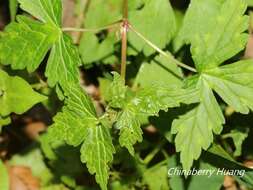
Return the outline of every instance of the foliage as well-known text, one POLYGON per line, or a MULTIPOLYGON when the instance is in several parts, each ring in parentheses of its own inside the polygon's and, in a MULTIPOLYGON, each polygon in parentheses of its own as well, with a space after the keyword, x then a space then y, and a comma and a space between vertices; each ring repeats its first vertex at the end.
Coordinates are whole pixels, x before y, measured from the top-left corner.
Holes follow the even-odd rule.
MULTIPOLYGON (((219 189, 222 185, 224 176, 192 176, 188 178, 181 176, 167 176, 168 168, 181 168, 187 170, 192 168, 216 170, 220 168, 245 169, 247 173, 242 177, 236 177, 237 183, 252 188, 253 184, 252 170, 235 161, 239 156, 245 160, 252 157, 253 152, 247 151, 247 142, 252 131, 247 124, 230 122, 232 116, 250 117, 250 112, 253 108, 253 59, 243 59, 242 54, 248 41, 249 16, 247 10, 251 5, 251 1, 237 0, 191 0, 187 10, 178 10, 174 4, 166 0, 133 0, 128 2, 124 0, 93 0, 86 4, 80 0, 74 3, 81 9, 77 12, 78 23, 85 28, 66 27, 62 21, 64 17, 63 1, 59 0, 18 0, 21 15, 17 15, 17 1, 9 1, 11 21, 0 34, 0 127, 11 124, 13 114, 23 114, 41 101, 52 115, 58 110, 46 132, 40 135, 38 142, 28 148, 24 153, 12 156, 10 165, 24 165, 30 167, 34 176, 40 178, 42 189, 145 189, 200 189, 204 188, 219 189), (91 82, 98 92, 98 98, 85 92, 91 82), (117 73, 120 60, 122 69, 127 68, 127 75, 117 73), (35 73, 41 75, 37 84, 30 78, 35 73), (77 31, 81 36, 75 45, 72 40, 77 31), (26 76, 20 74, 17 70, 27 70, 26 76), (62 101, 61 107, 49 102, 62 101), (84 174, 87 178, 86 183, 80 183, 80 178, 85 179, 84 174), (227 114, 226 109, 233 109, 232 115, 227 114), (218 165, 213 157, 222 161, 218 165), (52 99, 55 92, 58 96, 52 99), (216 145, 218 141, 223 147, 216 145)), ((0 171, 4 170, 4 165, 0 161, 0 171)))

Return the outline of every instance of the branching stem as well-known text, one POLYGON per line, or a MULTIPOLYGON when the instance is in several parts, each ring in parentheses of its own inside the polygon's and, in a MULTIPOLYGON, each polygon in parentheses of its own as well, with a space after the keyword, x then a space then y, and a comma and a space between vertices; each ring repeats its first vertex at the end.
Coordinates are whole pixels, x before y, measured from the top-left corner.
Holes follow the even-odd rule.
POLYGON ((97 33, 101 31, 106 30, 117 28, 119 28, 120 24, 121 26, 121 21, 118 21, 109 25, 98 28, 74 28, 70 27, 62 28, 62 31, 65 32, 71 31, 72 33, 72 31, 79 32, 92 32, 97 33))
POLYGON ((140 38, 148 45, 152 48, 156 50, 157 52, 165 57, 177 65, 190 71, 197 73, 197 70, 194 68, 182 63, 176 59, 174 57, 171 53, 167 52, 164 51, 157 46, 149 40, 139 32, 129 23, 128 18, 128 0, 124 0, 123 9, 123 19, 106 26, 98 28, 92 28, 88 29, 82 28, 62 28, 62 31, 66 31, 87 32, 92 32, 97 33, 103 30, 106 30, 116 28, 121 28, 121 46, 122 44, 121 51, 121 76, 125 81, 126 73, 127 52, 127 34, 129 30, 129 29, 133 32, 140 38))
POLYGON ((176 59, 169 53, 162 50, 150 41, 140 33, 136 30, 135 30, 131 24, 129 24, 129 29, 132 31, 139 37, 144 41, 151 47, 157 51, 159 53, 170 60, 177 65, 184 68, 188 70, 196 73, 197 71, 196 69, 189 66, 185 64, 180 62, 176 59))

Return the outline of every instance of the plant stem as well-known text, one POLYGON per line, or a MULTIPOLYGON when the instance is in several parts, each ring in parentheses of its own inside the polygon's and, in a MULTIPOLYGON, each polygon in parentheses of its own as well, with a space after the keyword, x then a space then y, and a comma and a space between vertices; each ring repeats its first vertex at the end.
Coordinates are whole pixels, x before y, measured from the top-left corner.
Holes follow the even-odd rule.
POLYGON ((128 19, 128 0, 124 0, 123 9, 123 18, 121 34, 121 46, 122 44, 121 51, 121 76, 124 81, 125 81, 126 74, 126 70, 127 54, 127 40, 128 24, 129 26, 128 19))
POLYGON ((146 42, 148 45, 154 49, 159 53, 170 60, 177 65, 188 70, 196 73, 197 71, 196 69, 189 66, 185 64, 180 62, 176 59, 169 53, 162 50, 150 41, 140 33, 136 30, 135 30, 131 24, 129 24, 129 29, 133 31, 136 35, 146 42))
MULTIPOLYGON (((77 19, 76 17, 75 27, 79 28, 83 26, 84 22, 85 14, 88 8, 89 2, 89 0, 81 0, 80 4, 79 8, 80 7, 79 13, 77 19)), ((77 44, 79 43, 81 36, 81 32, 79 31, 73 31, 72 34, 74 43, 77 44)))
POLYGON ((127 54, 126 56, 127 52, 127 27, 123 26, 126 24, 123 23, 121 34, 122 41, 121 44, 122 44, 121 51, 121 76, 123 80, 125 80, 126 74, 126 64, 127 54))
POLYGON ((122 22, 118 21, 116 22, 111 24, 103 27, 97 28, 71 28, 73 27, 62 28, 62 31, 66 32, 68 31, 83 32, 92 32, 97 33, 103 30, 113 29, 114 28, 118 28, 121 23, 122 22))
POLYGON ((156 148, 152 150, 154 151, 152 151, 145 157, 143 161, 144 161, 145 164, 148 164, 155 156, 160 150, 161 150, 162 146, 167 142, 163 140, 163 141, 160 142, 158 146, 154 147, 156 148))
POLYGON ((123 19, 126 19, 127 21, 128 17, 128 0, 124 0, 123 9, 123 19))

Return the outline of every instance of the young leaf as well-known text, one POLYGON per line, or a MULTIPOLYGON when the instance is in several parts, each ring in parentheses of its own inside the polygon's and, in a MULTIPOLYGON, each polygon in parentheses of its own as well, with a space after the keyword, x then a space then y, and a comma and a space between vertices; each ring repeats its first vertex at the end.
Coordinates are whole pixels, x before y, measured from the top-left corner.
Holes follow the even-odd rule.
POLYGON ((126 88, 123 81, 120 76, 116 73, 114 73, 114 80, 111 85, 108 89, 108 94, 112 95, 110 100, 109 98, 109 105, 114 108, 119 108, 122 110, 118 115, 116 126, 120 131, 120 135, 119 139, 120 145, 127 148, 132 156, 134 153, 133 145, 137 142, 142 142, 142 134, 140 118, 144 116, 153 116, 158 115, 159 110, 166 110, 171 107, 176 107, 180 105, 180 102, 185 103, 192 103, 197 101, 196 98, 198 93, 196 90, 188 89, 172 88, 171 86, 167 86, 151 85, 147 87, 141 89, 136 92, 133 92, 126 88))
POLYGON ((208 150, 207 149, 213 141, 213 132, 218 134, 222 131, 222 126, 225 122, 223 115, 219 106, 213 94, 211 89, 205 79, 201 78, 198 83, 198 87, 200 90, 199 94, 200 98, 200 103, 193 109, 189 112, 184 115, 179 117, 179 119, 173 121, 172 128, 172 133, 177 135, 175 139, 176 149, 181 152, 180 159, 184 169, 190 169, 194 160, 198 159, 201 153, 202 149, 208 150))
POLYGON ((27 68, 29 72, 33 72, 38 67, 50 48, 52 49, 48 62, 46 70, 46 75, 48 78, 48 82, 51 87, 59 83, 62 87, 68 82, 79 82, 79 74, 78 67, 80 64, 80 60, 77 49, 72 43, 70 37, 69 37, 61 31, 61 20, 62 4, 61 0, 19 0, 22 9, 26 11, 38 19, 43 22, 34 21, 26 17, 18 17, 18 22, 14 22, 7 26, 0 39, 0 61, 4 64, 11 64, 13 69, 22 69, 27 68))
POLYGON ((14 77, 8 76, 8 74, 1 70, 0 71, 0 108, 1 106, 0 112, 0 116, 7 116, 12 113, 21 114, 28 110, 29 109, 34 105, 40 102, 45 100, 46 98, 45 96, 41 95, 34 91, 33 90, 29 84, 21 78, 19 77, 14 77))
POLYGON ((96 112, 94 107, 91 101, 87 95, 82 91, 81 87, 74 85, 69 85, 65 90, 67 98, 65 101, 65 105, 63 108, 62 112, 58 113, 54 119, 54 123, 49 129, 49 136, 51 137, 51 141, 60 140, 64 140, 67 144, 75 146, 82 144, 81 149, 81 160, 86 163, 90 173, 92 174, 96 174, 96 180, 100 185, 103 190, 107 190, 107 181, 109 177, 108 170, 109 170, 108 163, 112 161, 113 156, 112 156, 115 151, 109 131, 109 129, 102 125, 99 120, 96 116, 96 112))
MULTIPOLYGON (((134 10, 129 12, 129 20, 132 25, 146 37, 151 40, 160 48, 165 48, 166 45, 169 44, 174 35, 176 31, 176 23, 173 10, 171 6, 169 1, 165 0, 146 0, 144 6, 140 9, 134 10)), ((139 38, 133 33, 129 33, 129 41, 133 47, 139 51, 143 51, 145 55, 150 55, 156 51, 146 45, 146 43, 139 38)))
POLYGON ((141 142, 143 140, 142 135, 143 134, 142 131, 140 122, 138 118, 137 117, 136 113, 126 110, 120 114, 120 115, 117 120, 117 126, 120 130, 120 133, 119 142, 122 147, 126 147, 131 155, 134 156, 134 150, 133 145, 137 143, 137 142, 141 142))

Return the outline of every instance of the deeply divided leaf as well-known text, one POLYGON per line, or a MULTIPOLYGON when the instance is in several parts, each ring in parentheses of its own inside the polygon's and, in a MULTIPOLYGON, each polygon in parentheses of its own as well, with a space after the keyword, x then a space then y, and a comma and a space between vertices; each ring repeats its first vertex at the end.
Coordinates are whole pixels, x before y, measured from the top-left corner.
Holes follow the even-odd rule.
POLYGON ((73 85, 69 85, 65 91, 67 98, 65 102, 66 105, 63 108, 62 112, 58 113, 54 119, 55 123, 49 128, 49 134, 51 138, 51 141, 60 140, 64 140, 68 144, 73 146, 77 146, 81 144, 81 161, 87 164, 88 169, 91 174, 96 174, 96 180, 100 186, 103 190, 107 189, 107 181, 109 177, 109 173, 108 172, 109 168, 108 163, 112 161, 113 153, 115 152, 110 133, 109 134, 109 129, 102 125, 99 120, 96 116, 96 112, 94 107, 90 99, 83 91, 80 86, 73 85))
POLYGON ((46 69, 46 75, 48 79, 49 86, 53 86, 59 84, 63 87, 68 82, 79 82, 79 74, 78 67, 81 61, 79 57, 77 48, 73 45, 70 37, 69 37, 61 31, 61 20, 62 4, 61 0, 19 0, 22 9, 23 9, 42 22, 35 21, 27 17, 21 16, 17 16, 17 22, 14 22, 7 26, 0 39, 0 61, 4 64, 11 65, 13 69, 22 69, 26 68, 30 73, 37 69, 49 50, 51 49, 51 51, 46 69))

